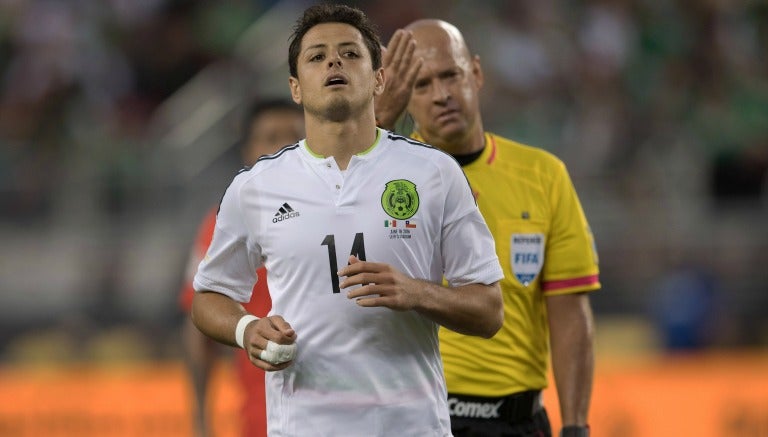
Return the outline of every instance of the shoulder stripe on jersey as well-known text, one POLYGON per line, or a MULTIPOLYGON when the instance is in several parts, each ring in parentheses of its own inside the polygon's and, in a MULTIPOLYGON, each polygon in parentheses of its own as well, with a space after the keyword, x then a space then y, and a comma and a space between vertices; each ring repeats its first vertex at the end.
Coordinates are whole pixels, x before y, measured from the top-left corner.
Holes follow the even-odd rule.
MULTIPOLYGON (((257 161, 251 166, 244 166, 237 172, 236 176, 242 173, 249 171, 257 165, 259 161, 264 161, 278 158, 286 152, 286 151, 295 149, 300 146, 298 142, 291 145, 287 145, 282 148, 273 154, 263 155, 257 159, 257 161)), ((227 189, 229 188, 229 185, 220 198, 216 215, 220 210, 220 206, 227 189)))
POLYGON ((261 161, 265 161, 274 159, 278 158, 286 152, 286 151, 295 149, 300 146, 298 142, 293 144, 284 146, 279 150, 273 154, 263 155, 257 159, 257 160, 253 165, 249 166, 245 166, 241 168, 238 172, 238 174, 244 172, 248 171, 254 167, 261 161))
POLYGON ((438 150, 437 148, 428 144, 415 140, 411 138, 396 134, 390 131, 386 131, 388 132, 388 138, 391 140, 401 140, 409 143, 415 145, 438 150))

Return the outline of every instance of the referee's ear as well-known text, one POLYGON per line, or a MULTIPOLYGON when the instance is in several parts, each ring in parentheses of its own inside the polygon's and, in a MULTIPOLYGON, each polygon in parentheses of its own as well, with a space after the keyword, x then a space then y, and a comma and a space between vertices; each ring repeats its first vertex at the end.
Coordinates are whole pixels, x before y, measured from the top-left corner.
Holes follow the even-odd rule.
POLYGON ((472 73, 475 79, 475 82, 478 90, 482 88, 484 83, 484 76, 481 64, 479 55, 474 55, 471 60, 472 68, 472 73))

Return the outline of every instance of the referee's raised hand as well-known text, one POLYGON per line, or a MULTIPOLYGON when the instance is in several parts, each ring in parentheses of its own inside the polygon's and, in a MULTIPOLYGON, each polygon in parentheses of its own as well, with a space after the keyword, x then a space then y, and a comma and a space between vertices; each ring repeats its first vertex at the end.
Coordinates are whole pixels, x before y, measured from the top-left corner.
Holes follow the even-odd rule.
POLYGON ((399 28, 393 35, 387 47, 382 49, 382 66, 384 67, 385 91, 374 98, 375 113, 378 126, 386 129, 393 130, 400 115, 404 113, 411 95, 415 81, 422 64, 422 58, 414 58, 416 43, 411 32, 399 28))

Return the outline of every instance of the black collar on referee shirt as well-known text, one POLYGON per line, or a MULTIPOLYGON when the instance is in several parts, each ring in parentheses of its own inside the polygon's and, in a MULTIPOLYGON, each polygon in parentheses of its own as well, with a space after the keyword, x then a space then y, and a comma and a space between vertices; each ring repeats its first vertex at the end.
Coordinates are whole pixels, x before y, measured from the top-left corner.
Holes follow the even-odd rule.
POLYGON ((483 152, 485 147, 484 147, 479 150, 475 152, 469 153, 471 154, 453 155, 453 156, 458 162, 462 167, 470 164, 478 159, 483 152))

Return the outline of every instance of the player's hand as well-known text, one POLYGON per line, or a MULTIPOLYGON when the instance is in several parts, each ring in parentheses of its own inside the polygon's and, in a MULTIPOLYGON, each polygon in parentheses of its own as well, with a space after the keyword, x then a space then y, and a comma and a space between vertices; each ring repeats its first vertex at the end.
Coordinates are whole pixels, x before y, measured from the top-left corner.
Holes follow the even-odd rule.
POLYGON ((374 97, 376 118, 380 127, 392 130, 401 114, 405 111, 411 96, 415 80, 423 62, 422 58, 414 58, 416 43, 411 32, 399 29, 394 32, 387 47, 382 47, 382 62, 386 83, 383 93, 374 97))
POLYGON ((271 363, 262 359, 261 354, 267 348, 269 340, 279 345, 290 345, 295 343, 296 339, 296 333, 287 321, 285 321, 282 316, 274 315, 273 316, 265 317, 250 323, 246 328, 244 335, 244 341, 245 349, 251 362, 256 366, 266 371, 273 371, 282 370, 290 366, 294 362, 292 360, 277 364, 271 363))
POLYGON ((404 311, 413 309, 417 306, 419 293, 421 286, 419 281, 408 277, 390 265, 386 264, 361 261, 354 256, 350 256, 348 265, 338 271, 340 277, 346 277, 340 284, 340 288, 345 288, 357 285, 363 285, 347 293, 348 299, 355 299, 357 304, 364 307, 385 307, 399 311, 404 311))

